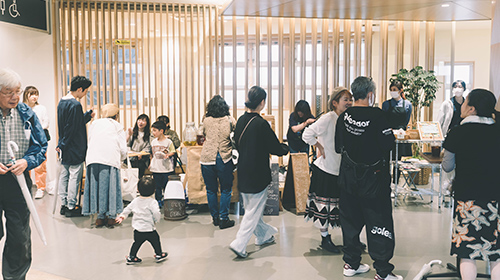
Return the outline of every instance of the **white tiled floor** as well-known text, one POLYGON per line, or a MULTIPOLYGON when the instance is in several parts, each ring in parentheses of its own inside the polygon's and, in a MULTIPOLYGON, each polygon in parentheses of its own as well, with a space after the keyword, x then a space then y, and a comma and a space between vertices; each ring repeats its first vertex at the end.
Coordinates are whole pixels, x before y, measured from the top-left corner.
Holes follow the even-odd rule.
MULTIPOLYGON (((132 242, 131 219, 127 219, 122 226, 111 229, 104 228, 96 229, 90 227, 91 222, 89 217, 66 218, 57 214, 52 216, 52 207, 55 197, 46 195, 43 199, 35 201, 40 214, 49 245, 44 246, 40 240, 34 227, 32 232, 33 248, 33 263, 28 279, 135 279, 311 279, 345 279, 342 275, 342 256, 326 253, 319 247, 320 239, 319 231, 309 223, 305 223, 303 218, 287 211, 281 212, 279 216, 265 217, 265 221, 279 228, 276 244, 259 250, 255 245, 248 245, 249 258, 244 260, 236 259, 233 253, 228 249, 228 245, 236 235, 238 225, 231 229, 220 230, 211 224, 211 217, 207 212, 195 214, 182 221, 169 221, 163 220, 156 226, 161 236, 163 249, 169 253, 167 261, 158 264, 153 261, 153 251, 149 244, 144 244, 139 253, 144 263, 134 266, 127 266, 124 261, 132 242)), ((418 200, 407 199, 394 209, 396 248, 395 255, 392 261, 396 267, 395 273, 403 275, 405 279, 413 279, 424 263, 437 259, 447 262, 454 262, 454 258, 449 256, 451 221, 451 213, 449 208, 444 208, 438 214, 437 203, 422 203, 418 200)), ((334 243, 342 244, 340 229, 331 230, 334 243)), ((373 279, 375 273, 373 269, 368 273, 350 279, 373 279)), ((363 262, 373 265, 368 254, 363 254, 363 262)), ((484 271, 484 265, 480 264, 479 272, 484 271)), ((428 202, 429 198, 425 196, 424 201, 428 202)))

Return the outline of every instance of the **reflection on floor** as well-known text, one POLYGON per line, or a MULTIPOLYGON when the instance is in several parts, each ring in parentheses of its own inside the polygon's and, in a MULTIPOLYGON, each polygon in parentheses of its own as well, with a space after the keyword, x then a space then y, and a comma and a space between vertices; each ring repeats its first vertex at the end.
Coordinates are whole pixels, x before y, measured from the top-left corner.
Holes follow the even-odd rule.
MULTIPOLYGON (((142 264, 128 267, 124 261, 132 243, 131 218, 127 219, 124 224, 113 229, 101 228, 91 228, 91 219, 87 217, 66 218, 52 212, 55 197, 46 195, 43 199, 34 201, 40 214, 48 242, 47 247, 42 244, 34 227, 32 227, 33 259, 29 280, 48 279, 197 279, 345 279, 342 275, 342 256, 325 252, 319 246, 321 238, 318 230, 309 223, 305 223, 303 218, 287 211, 281 212, 279 216, 266 216, 265 220, 279 229, 276 244, 260 249, 252 243, 248 246, 249 258, 244 260, 236 259, 234 254, 228 249, 228 245, 234 238, 238 229, 238 225, 230 229, 220 230, 212 225, 210 215, 206 212, 194 214, 182 221, 170 221, 162 220, 157 226, 164 251, 170 253, 166 262, 154 263, 152 247, 145 243, 138 254, 143 260, 142 264)), ((443 263, 454 262, 454 258, 449 255, 450 244, 451 214, 450 208, 443 208, 439 214, 436 200, 431 204, 428 197, 424 197, 424 203, 419 199, 407 199, 405 203, 400 199, 400 205, 394 209, 396 248, 395 255, 392 261, 396 267, 395 273, 403 275, 405 279, 412 279, 419 271, 423 264, 435 259, 441 259, 443 263)), ((363 256, 363 261, 372 267, 372 271, 353 279, 373 279, 375 274, 370 257, 366 252, 363 256)), ((340 229, 335 229, 331 231, 334 244, 342 244, 340 229)), ((479 263, 479 271, 484 272, 484 264, 479 263)), ((363 232, 362 241, 367 242, 363 232)), ((231 218, 239 220, 233 214, 231 218)))

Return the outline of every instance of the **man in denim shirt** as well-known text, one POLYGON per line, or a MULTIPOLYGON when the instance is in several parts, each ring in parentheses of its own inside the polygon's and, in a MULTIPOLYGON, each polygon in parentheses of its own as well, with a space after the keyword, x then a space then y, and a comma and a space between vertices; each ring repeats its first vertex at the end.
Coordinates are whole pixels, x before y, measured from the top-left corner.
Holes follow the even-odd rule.
MULTIPOLYGON (((27 104, 19 103, 21 93, 21 80, 18 74, 9 69, 0 69, 0 224, 2 215, 6 218, 7 239, 5 243, 2 262, 2 272, 4 279, 24 279, 31 263, 31 246, 29 220, 30 213, 18 182, 15 176, 24 174, 28 186, 33 185, 29 176, 29 171, 44 162, 47 145, 47 141, 39 119, 27 104), (20 149, 14 154, 18 160, 13 164, 9 163, 10 158, 7 147, 9 141, 15 142, 20 149)), ((3 227, 0 227, 0 239, 4 234, 3 227)))

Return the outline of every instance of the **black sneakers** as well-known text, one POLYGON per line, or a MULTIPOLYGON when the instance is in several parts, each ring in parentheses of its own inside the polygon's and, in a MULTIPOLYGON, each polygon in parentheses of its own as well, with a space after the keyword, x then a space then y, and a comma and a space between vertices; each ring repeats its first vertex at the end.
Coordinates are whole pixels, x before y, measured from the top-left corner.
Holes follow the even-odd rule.
POLYGON ((162 252, 161 255, 155 255, 155 261, 158 263, 163 261, 166 260, 166 259, 168 255, 168 253, 164 252, 162 252))
POLYGON ((320 247, 321 247, 326 250, 332 253, 340 253, 340 251, 331 240, 331 236, 329 235, 328 235, 325 237, 322 236, 322 241, 320 247))
POLYGON ((63 205, 62 207, 61 205, 60 214, 61 215, 65 215, 66 211, 68 210, 67 206, 63 205))
POLYGON ((127 265, 134 265, 142 262, 142 260, 140 258, 136 257, 131 257, 127 256, 126 261, 127 265))
POLYGON ((220 220, 219 227, 221 229, 229 228, 234 226, 235 223, 234 220, 226 219, 228 220, 220 220))

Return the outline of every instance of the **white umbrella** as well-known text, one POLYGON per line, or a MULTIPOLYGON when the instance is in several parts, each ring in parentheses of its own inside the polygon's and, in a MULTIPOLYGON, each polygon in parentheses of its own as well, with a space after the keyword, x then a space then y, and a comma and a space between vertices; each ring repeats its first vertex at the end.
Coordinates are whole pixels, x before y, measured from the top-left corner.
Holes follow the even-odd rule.
MULTIPOLYGON (((27 186, 26 180, 22 174, 15 176, 21 188, 21 190, 27 204, 27 205, 40 237, 45 246, 47 244, 46 238, 42 227, 40 219, 35 207, 32 197, 27 186)), ((18 146, 14 141, 9 141, 7 144, 9 154, 11 158, 11 162, 15 164, 15 157, 14 150, 17 151, 19 150, 18 146)))

